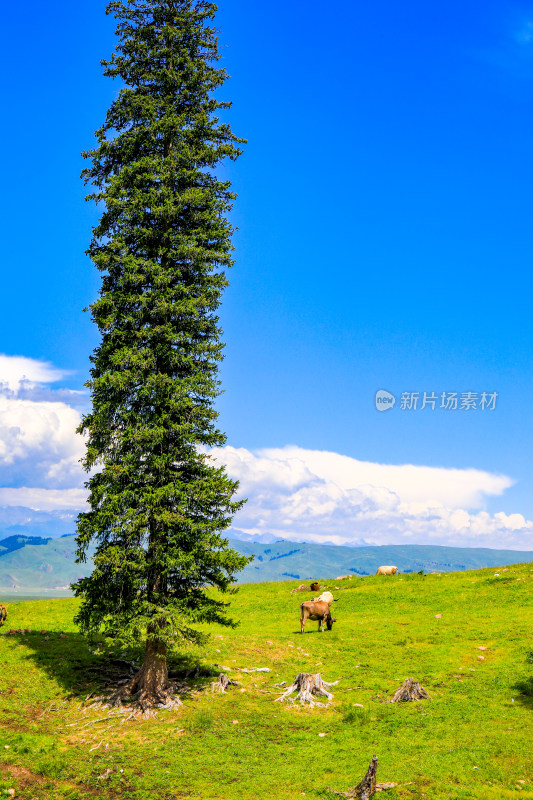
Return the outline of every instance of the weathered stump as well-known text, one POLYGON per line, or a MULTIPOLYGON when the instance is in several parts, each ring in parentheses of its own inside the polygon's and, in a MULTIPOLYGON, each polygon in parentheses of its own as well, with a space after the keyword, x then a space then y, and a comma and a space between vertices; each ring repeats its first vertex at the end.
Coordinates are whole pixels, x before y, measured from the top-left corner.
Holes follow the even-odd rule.
POLYGON ((8 615, 7 607, 5 605, 1 604, 0 605, 0 627, 2 626, 4 622, 8 615))
POLYGON ((233 685, 237 685, 237 683, 230 680, 226 673, 221 673, 217 681, 212 683, 212 693, 226 693, 227 686, 233 685))
POLYGON ((376 783, 377 773, 377 767, 378 757, 374 755, 363 780, 353 789, 347 792, 342 792, 331 789, 334 794, 350 798, 355 798, 358 800, 369 800, 375 793, 395 787, 397 783, 376 783))
POLYGON ((290 698, 291 694, 298 690, 296 698, 302 705, 307 703, 312 707, 317 706, 326 707, 327 704, 316 702, 312 697, 317 695, 325 697, 330 701, 333 699, 333 695, 328 690, 339 682, 329 683, 322 681, 320 673, 299 673, 291 684, 280 697, 273 702, 284 701, 294 703, 294 699, 290 698))
POLYGON ((429 695, 426 691, 418 682, 411 678, 406 678, 401 686, 394 694, 390 701, 391 702, 408 702, 423 699, 430 699, 429 695))
POLYGON ((376 755, 374 755, 364 778, 354 789, 355 797, 360 798, 360 800, 367 800, 375 793, 377 772, 377 767, 378 759, 376 755))

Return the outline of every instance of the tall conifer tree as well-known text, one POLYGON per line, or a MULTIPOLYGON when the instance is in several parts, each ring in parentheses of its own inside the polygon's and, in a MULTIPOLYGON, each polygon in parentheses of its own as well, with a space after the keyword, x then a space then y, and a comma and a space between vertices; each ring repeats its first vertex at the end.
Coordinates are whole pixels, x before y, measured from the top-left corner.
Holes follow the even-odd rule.
POLYGON ((248 560, 232 550, 221 534, 241 504, 233 499, 238 485, 207 454, 208 448, 222 445, 226 439, 216 426, 217 369, 223 350, 216 313, 227 281, 223 270, 232 264, 231 227, 226 217, 234 198, 229 182, 218 180, 213 170, 224 158, 236 159, 241 142, 216 114, 231 105, 212 96, 228 76, 216 63, 219 58, 213 20, 217 5, 205 0, 115 0, 106 8, 117 20, 117 45, 110 61, 103 61, 104 74, 123 83, 97 135, 97 148, 84 154, 92 163, 83 173, 103 211, 87 253, 102 274, 101 293, 90 309, 102 339, 91 358, 92 411, 83 418, 79 431, 88 434, 85 468, 93 472, 88 482, 90 510, 78 517, 78 559, 84 562, 89 543, 97 542, 93 574, 75 584, 75 594, 83 599, 76 619, 85 634, 101 631, 123 643, 145 641, 144 663, 137 675, 116 698, 135 695, 142 709, 173 702, 167 667, 167 649, 180 638, 199 640, 194 623, 210 621, 232 626, 224 603, 205 592, 210 585, 225 591, 248 560))

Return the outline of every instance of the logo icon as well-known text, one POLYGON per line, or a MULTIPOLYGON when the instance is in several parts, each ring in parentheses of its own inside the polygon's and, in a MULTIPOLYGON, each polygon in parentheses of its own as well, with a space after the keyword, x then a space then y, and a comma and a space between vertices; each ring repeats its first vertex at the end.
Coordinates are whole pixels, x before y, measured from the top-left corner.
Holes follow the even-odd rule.
POLYGON ((396 400, 395 396, 391 393, 382 389, 377 391, 375 397, 375 401, 376 409, 381 412, 391 409, 395 404, 396 400))

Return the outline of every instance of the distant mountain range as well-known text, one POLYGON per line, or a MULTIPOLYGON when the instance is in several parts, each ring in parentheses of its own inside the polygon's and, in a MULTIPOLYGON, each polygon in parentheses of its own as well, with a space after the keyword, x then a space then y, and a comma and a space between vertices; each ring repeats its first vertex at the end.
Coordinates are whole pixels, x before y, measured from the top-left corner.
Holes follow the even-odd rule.
MULTIPOLYGON (((230 539, 231 546, 240 553, 256 557, 238 576, 238 583, 250 583, 293 579, 299 581, 326 579, 348 574, 359 575, 375 574, 378 565, 394 563, 402 573, 422 571, 429 572, 459 571, 533 561, 533 551, 496 550, 480 548, 473 549, 425 545, 402 545, 353 547, 300 543, 283 540, 270 543, 252 542, 230 539)), ((90 558, 86 564, 75 564, 75 537, 71 535, 58 538, 47 538, 14 535, 0 541, 0 603, 6 595, 64 596, 70 594, 70 583, 90 573, 92 565, 90 558)), ((90 557, 94 552, 94 548, 88 552, 90 557)))
POLYGON ((239 574, 239 582, 257 582, 294 579, 303 581, 328 578, 349 574, 358 575, 374 574, 380 565, 389 564, 397 565, 399 572, 405 573, 422 571, 429 572, 451 572, 488 567, 503 566, 507 564, 533 561, 533 552, 502 550, 457 548, 428 545, 398 545, 349 547, 345 546, 325 545, 279 541, 271 544, 253 543, 231 540, 231 545, 241 553, 255 556, 255 560, 239 574))
POLYGON ((0 603, 2 594, 28 594, 58 596, 71 595, 70 583, 90 573, 93 567, 92 560, 80 566, 75 563, 75 552, 76 548, 75 537, 71 535, 58 538, 49 538, 22 536, 14 535, 0 541, 0 603))

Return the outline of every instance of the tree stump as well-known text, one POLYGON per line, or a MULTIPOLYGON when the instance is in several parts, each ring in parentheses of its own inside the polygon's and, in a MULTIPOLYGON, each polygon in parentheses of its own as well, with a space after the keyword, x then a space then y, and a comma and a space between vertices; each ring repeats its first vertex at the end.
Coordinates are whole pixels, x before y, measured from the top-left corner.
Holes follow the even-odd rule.
POLYGON ((426 691, 418 682, 411 678, 406 678, 401 686, 394 694, 390 701, 391 702, 408 702, 423 699, 430 699, 429 695, 426 691))
POLYGON ((212 683, 212 693, 226 693, 227 686, 233 685, 237 685, 237 683, 230 680, 226 673, 221 673, 217 681, 212 683))
POLYGON ((349 798, 355 798, 358 800, 369 800, 375 793, 395 787, 397 783, 376 783, 377 773, 377 767, 378 757, 374 755, 363 780, 353 789, 347 792, 342 792, 330 789, 335 794, 349 798))
POLYGON ((375 793, 376 785, 377 769, 378 757, 374 755, 364 778, 355 788, 355 797, 360 798, 360 800, 367 800, 375 793))
POLYGON ((320 673, 299 673, 291 684, 281 696, 277 698, 274 702, 283 701, 294 703, 294 699, 289 697, 293 692, 298 691, 296 698, 302 705, 307 703, 312 707, 317 706, 326 707, 328 704, 321 703, 313 700, 313 695, 325 696, 330 702, 334 697, 328 690, 339 682, 328 683, 321 680, 320 673))

